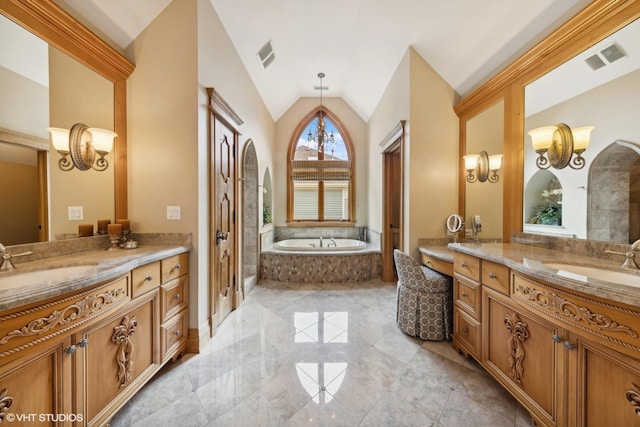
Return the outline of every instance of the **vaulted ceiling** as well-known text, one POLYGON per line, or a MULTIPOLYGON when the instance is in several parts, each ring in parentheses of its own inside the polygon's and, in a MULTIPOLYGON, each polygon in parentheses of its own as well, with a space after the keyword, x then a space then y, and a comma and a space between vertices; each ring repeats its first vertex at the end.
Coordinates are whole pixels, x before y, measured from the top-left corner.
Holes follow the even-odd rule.
MULTIPOLYGON (((317 97, 318 71, 327 74, 322 84, 328 87, 322 96, 343 98, 365 121, 369 119, 404 54, 410 46, 462 97, 468 94, 588 4, 589 0, 449 0, 210 0, 272 116, 276 120, 301 97, 317 97), (270 40, 276 59, 265 69, 258 57, 259 49, 270 40)), ((172 0, 55 0, 59 5, 81 20, 87 22, 122 48, 127 47, 172 0)))

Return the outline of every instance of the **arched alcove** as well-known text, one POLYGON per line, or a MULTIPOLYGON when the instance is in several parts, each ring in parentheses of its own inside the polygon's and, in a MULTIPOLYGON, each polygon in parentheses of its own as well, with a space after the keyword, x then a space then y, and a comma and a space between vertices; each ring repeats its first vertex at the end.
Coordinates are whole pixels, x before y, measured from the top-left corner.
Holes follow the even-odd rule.
POLYGON ((525 200, 524 213, 525 223, 553 226, 557 226, 562 225, 562 185, 554 173, 548 170, 537 170, 526 185, 525 190, 525 200))
POLYGON ((268 166, 264 172, 263 181, 263 225, 271 224, 273 223, 272 198, 272 186, 270 172, 268 166))
POLYGON ((615 141, 600 152, 593 161, 589 170, 589 191, 587 225, 587 239, 610 241, 621 243, 630 243, 640 238, 640 146, 634 143, 623 141, 615 141))
POLYGON ((243 202, 243 220, 242 224, 243 232, 243 270, 244 294, 248 295, 257 282, 258 272, 259 213, 258 180, 258 164, 256 151, 252 140, 248 140, 244 149, 242 168, 243 202))

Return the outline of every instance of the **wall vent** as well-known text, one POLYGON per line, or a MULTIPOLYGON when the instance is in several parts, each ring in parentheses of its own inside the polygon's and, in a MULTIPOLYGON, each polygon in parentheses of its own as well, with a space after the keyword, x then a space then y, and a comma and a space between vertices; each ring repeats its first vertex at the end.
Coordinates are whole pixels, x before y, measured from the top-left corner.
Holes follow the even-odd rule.
POLYGON ((626 56, 627 55, 618 44, 614 43, 609 46, 596 53, 589 57, 584 60, 589 66, 592 70, 597 70, 626 56))
POLYGON ((598 54, 595 54, 585 59, 585 61, 593 71, 601 68, 605 66, 606 65, 604 61, 602 60, 598 54))
POLYGON ((271 42, 272 41, 268 41, 258 52, 258 56, 261 62, 264 69, 265 69, 275 60, 275 56, 271 42))

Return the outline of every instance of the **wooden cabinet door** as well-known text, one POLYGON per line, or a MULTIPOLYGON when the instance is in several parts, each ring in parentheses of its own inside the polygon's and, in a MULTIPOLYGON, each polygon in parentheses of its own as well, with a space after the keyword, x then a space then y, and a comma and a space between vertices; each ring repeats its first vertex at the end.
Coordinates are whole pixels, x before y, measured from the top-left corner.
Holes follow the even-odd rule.
POLYGON ((566 337, 565 331, 527 311, 502 294, 488 288, 483 291, 483 335, 485 344, 482 349, 485 366, 499 381, 526 404, 532 415, 545 425, 557 425, 564 406, 563 378, 564 372, 564 348, 562 344, 566 337))
POLYGON ((575 410, 570 411, 567 425, 592 427, 613 426, 640 427, 640 361, 623 355, 601 345, 596 344, 572 333, 570 340, 573 348, 566 351, 570 357, 571 374, 569 384, 570 403, 575 399, 575 410))
POLYGON ((159 289, 154 289, 133 300, 134 306, 123 312, 117 313, 75 335, 74 339, 78 349, 76 353, 76 407, 83 411, 88 425, 102 425, 108 418, 113 409, 130 397, 156 370, 160 362, 159 353, 159 289))
POLYGON ((0 422, 4 421, 10 426, 56 426, 71 425, 72 421, 83 421, 74 417, 71 405, 71 361, 72 355, 66 351, 70 346, 72 340, 68 339, 41 343, 27 355, 13 361, 0 370, 0 422))

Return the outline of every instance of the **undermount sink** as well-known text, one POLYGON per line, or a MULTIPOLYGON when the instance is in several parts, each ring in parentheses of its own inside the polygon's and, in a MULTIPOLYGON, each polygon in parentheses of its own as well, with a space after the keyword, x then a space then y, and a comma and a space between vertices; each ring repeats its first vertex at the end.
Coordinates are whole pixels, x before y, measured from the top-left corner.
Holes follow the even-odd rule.
POLYGON ((74 280, 84 276, 86 273, 97 266, 94 264, 86 264, 82 265, 78 265, 36 270, 22 271, 19 268, 12 271, 0 273, 0 289, 6 289, 21 286, 26 286, 40 284, 51 284, 74 280))
POLYGON ((543 264, 547 267, 558 270, 556 274, 562 276, 579 280, 594 279, 636 287, 640 287, 640 272, 633 270, 627 272, 598 267, 566 263, 551 262, 543 264))

